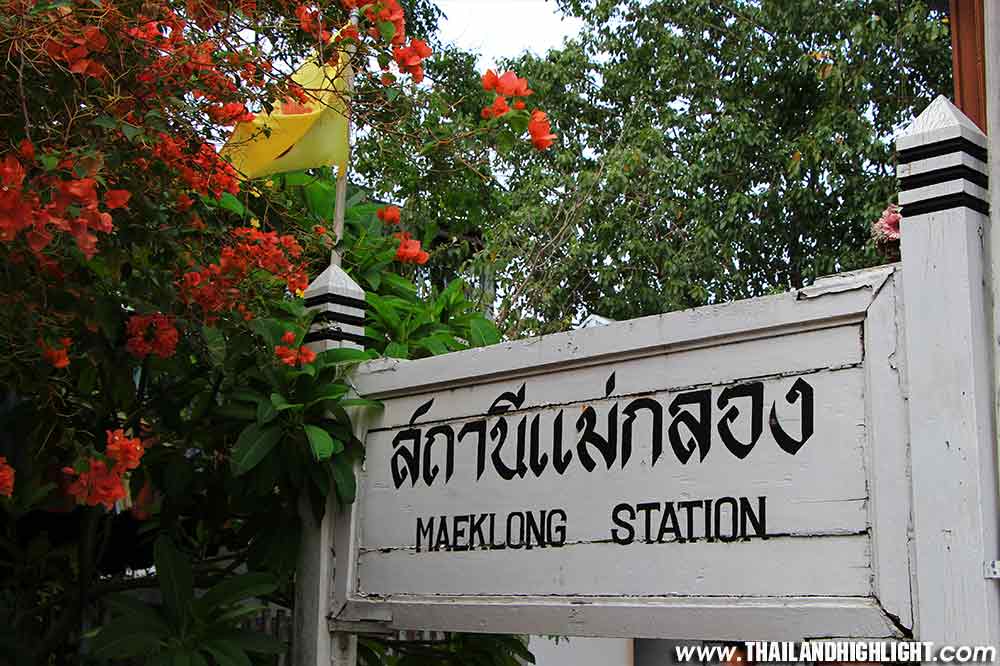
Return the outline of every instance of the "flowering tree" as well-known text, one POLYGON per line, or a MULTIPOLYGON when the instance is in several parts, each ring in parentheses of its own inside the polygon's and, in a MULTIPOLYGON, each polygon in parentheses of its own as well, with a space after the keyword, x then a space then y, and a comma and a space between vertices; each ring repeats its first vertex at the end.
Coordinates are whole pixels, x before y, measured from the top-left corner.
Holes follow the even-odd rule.
MULTIPOLYGON (((5 52, 0 120, 0 252, 4 258, 0 431, 0 651, 18 664, 147 659, 160 663, 243 664, 285 647, 238 628, 250 597, 290 605, 299 528, 297 502, 304 495, 318 514, 332 492, 342 503, 354 500, 352 462, 364 453, 349 423, 346 376, 351 364, 379 353, 411 358, 497 341, 496 329, 470 305, 459 280, 438 291, 427 286, 425 270, 434 262, 404 211, 352 199, 342 240, 331 234, 335 181, 329 168, 249 180, 217 151, 236 126, 247 127, 258 113, 305 113, 316 96, 289 76, 302 61, 353 69, 354 90, 347 102, 362 136, 392 133, 394 102, 420 86, 431 50, 424 40, 407 35, 406 15, 397 0, 335 0, 302 4, 286 0, 150 0, 132 3, 103 0, 0 0, 0 40, 5 52), (336 350, 316 354, 303 343, 311 318, 300 297, 336 244, 345 266, 371 294, 370 351, 336 350), (141 596, 142 588, 159 589, 159 597, 141 596)), ((527 109, 528 83, 510 72, 487 75, 482 131, 548 148, 553 139, 544 112, 527 109)), ((505 664, 523 649, 517 640, 466 638, 440 645, 443 662, 476 653, 505 664)), ((385 650, 371 643, 364 654, 378 662, 385 650)))

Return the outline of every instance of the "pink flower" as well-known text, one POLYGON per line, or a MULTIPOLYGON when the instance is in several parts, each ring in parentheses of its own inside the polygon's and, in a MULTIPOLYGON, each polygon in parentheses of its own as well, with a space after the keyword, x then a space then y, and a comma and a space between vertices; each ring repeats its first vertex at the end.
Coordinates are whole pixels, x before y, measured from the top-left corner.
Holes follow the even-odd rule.
POLYGON ((894 204, 889 204, 883 212, 880 218, 872 224, 872 234, 876 241, 884 241, 882 240, 895 241, 900 239, 900 225, 902 218, 899 205, 894 204))

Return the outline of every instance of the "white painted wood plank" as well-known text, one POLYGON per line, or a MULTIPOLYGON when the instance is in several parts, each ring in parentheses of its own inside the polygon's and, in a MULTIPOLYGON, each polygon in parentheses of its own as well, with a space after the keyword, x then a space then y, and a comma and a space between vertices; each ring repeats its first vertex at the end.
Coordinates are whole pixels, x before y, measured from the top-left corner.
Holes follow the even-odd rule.
POLYGON ((817 537, 783 537, 728 544, 703 542, 653 544, 637 543, 627 546, 609 543, 567 545, 560 548, 416 553, 408 551, 368 552, 359 556, 359 594, 386 597, 407 594, 436 595, 566 595, 586 590, 588 597, 655 596, 866 596, 872 593, 868 535, 817 537))
MULTIPOLYGON (((600 400, 606 396, 606 382, 613 372, 616 380, 612 396, 632 396, 656 391, 722 384, 774 375, 802 373, 824 368, 861 364, 863 356, 860 325, 850 325, 764 339, 743 341, 716 347, 695 349, 621 361, 605 365, 580 367, 571 365, 565 369, 553 368, 542 374, 517 375, 484 382, 479 385, 448 389, 429 394, 411 389, 384 402, 385 409, 376 416, 372 428, 377 430, 409 423, 415 410, 434 396, 433 408, 418 420, 423 423, 462 418, 485 413, 502 393, 526 387, 522 409, 564 403, 570 395, 574 401, 600 400)), ((420 369, 424 360, 410 362, 407 369, 420 369)))
POLYGON ((861 271, 831 280, 832 288, 828 290, 823 281, 800 291, 653 316, 592 328, 517 341, 414 361, 394 362, 379 361, 362 365, 353 377, 359 393, 372 397, 386 397, 395 393, 414 393, 438 387, 476 381, 530 369, 536 373, 545 372, 553 365, 589 364, 612 361, 619 357, 658 355, 677 347, 705 346, 754 337, 762 337, 861 320, 873 294, 891 271, 882 268, 861 271))
MULTIPOLYGON (((685 465, 677 460, 664 433, 663 454, 654 467, 652 457, 651 419, 643 413, 634 424, 633 453, 624 469, 618 460, 609 470, 599 457, 597 467, 589 473, 580 465, 575 447, 578 437, 574 424, 583 404, 572 404, 564 408, 564 444, 575 456, 561 476, 549 466, 538 478, 529 470, 524 478, 501 479, 488 461, 481 479, 477 480, 478 448, 470 435, 456 446, 454 475, 444 484, 445 446, 439 441, 429 460, 442 469, 430 487, 421 479, 415 486, 405 481, 397 490, 391 474, 392 441, 398 431, 369 433, 366 443, 367 458, 360 497, 364 548, 411 547, 415 544, 417 517, 493 512, 503 516, 512 511, 564 508, 568 512, 567 539, 575 541, 609 539, 611 508, 620 502, 638 503, 722 497, 767 497, 767 531, 773 534, 809 534, 852 533, 867 530, 866 499, 868 495, 864 464, 864 372, 856 367, 804 376, 815 390, 815 432, 794 456, 779 448, 767 426, 767 413, 775 399, 778 422, 796 437, 801 431, 800 408, 782 400, 796 378, 783 378, 764 382, 765 410, 763 434, 753 450, 742 460, 731 454, 714 431, 710 448, 703 462, 696 451, 685 465)), ((553 457, 551 426, 558 411, 546 408, 526 415, 540 414, 540 450, 553 457)), ((596 409, 598 424, 605 424, 610 401, 586 403, 596 409)), ((749 426, 743 418, 733 430, 740 439, 747 439, 749 426)), ((503 450, 507 464, 513 466, 514 442, 508 441, 503 450)), ((507 417, 511 438, 524 415, 507 417)), ((666 412, 674 394, 654 395, 666 412)), ((714 408, 713 429, 719 418, 719 410, 714 408)), ((495 417, 486 423, 491 430, 499 419, 495 417)), ((672 420, 668 416, 661 427, 665 430, 672 420)), ((620 414, 627 401, 617 401, 620 414)), ((713 408, 720 391, 713 391, 713 408)))
POLYGON ((966 193, 979 199, 988 200, 989 194, 986 190, 965 179, 958 179, 903 191, 899 195, 899 202, 903 207, 903 215, 910 219, 906 214, 906 205, 934 198, 966 193))
POLYGON ((917 160, 906 164, 897 165, 897 177, 901 179, 906 177, 958 166, 965 166, 984 174, 988 174, 988 168, 986 163, 964 152, 957 152, 921 160, 917 160))
POLYGON ((910 386, 909 406, 917 569, 918 637, 948 643, 1000 644, 1000 585, 982 578, 983 560, 997 558, 997 512, 996 445, 992 421, 993 403, 985 304, 982 235, 986 217, 964 208, 907 218, 902 239, 903 271, 906 305, 907 363, 910 386))
POLYGON ((904 327, 901 299, 897 297, 899 276, 897 272, 884 286, 870 307, 865 324, 866 413, 871 494, 868 506, 872 529, 874 570, 876 595, 886 610, 896 616, 905 627, 913 628, 909 536, 912 526, 908 447, 909 437, 904 389, 906 382, 904 327))
POLYGON ((811 638, 864 637, 868 638, 899 637, 899 633, 872 600, 863 598, 814 598, 754 599, 730 597, 700 598, 595 600, 583 598, 487 598, 442 597, 435 599, 399 599, 387 602, 351 602, 346 615, 363 616, 377 610, 392 618, 388 626, 403 629, 431 629, 445 627, 452 631, 518 633, 527 625, 536 633, 578 636, 633 637, 723 640, 799 640, 811 638))

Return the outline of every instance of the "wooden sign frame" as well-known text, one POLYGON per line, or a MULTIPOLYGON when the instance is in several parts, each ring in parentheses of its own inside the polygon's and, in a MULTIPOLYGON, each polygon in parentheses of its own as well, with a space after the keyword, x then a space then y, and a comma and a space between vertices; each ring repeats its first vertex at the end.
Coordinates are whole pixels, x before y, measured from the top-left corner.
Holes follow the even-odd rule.
MULTIPOLYGON (((381 400, 413 402, 432 392, 439 395, 477 383, 515 381, 591 366, 613 364, 704 348, 717 349, 756 340, 794 340, 814 331, 843 330, 858 338, 858 366, 864 370, 864 439, 878 446, 865 445, 868 497, 861 498, 867 518, 862 538, 868 541, 870 583, 864 593, 853 596, 762 596, 749 600, 712 595, 610 596, 383 594, 366 592, 358 555, 352 559, 338 592, 337 626, 370 622, 384 630, 417 629, 634 637, 739 638, 799 639, 805 636, 905 637, 913 627, 909 541, 910 490, 905 477, 897 472, 907 466, 906 418, 901 376, 904 371, 899 334, 900 299, 897 267, 887 267, 828 279, 797 292, 652 317, 417 361, 377 361, 361 367, 354 379, 358 393, 381 400), (723 627, 731 627, 741 635, 727 635, 723 627)), ((363 531, 365 504, 363 496, 339 522, 339 534, 353 545, 351 552, 365 553, 363 531)), ((830 574, 832 561, 818 558, 799 567, 803 574, 821 579, 830 574)), ((378 426, 380 414, 371 414, 366 427, 378 426)), ((360 492, 365 493, 366 473, 361 470, 360 492)), ((785 572, 773 571, 775 589, 785 572)), ((820 539, 825 535, 799 535, 803 539, 820 539)))

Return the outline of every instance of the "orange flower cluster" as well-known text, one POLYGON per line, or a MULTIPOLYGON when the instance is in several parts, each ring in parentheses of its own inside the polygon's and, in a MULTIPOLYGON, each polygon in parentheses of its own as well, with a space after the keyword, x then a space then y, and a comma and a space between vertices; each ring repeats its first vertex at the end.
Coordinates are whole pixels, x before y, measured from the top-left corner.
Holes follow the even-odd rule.
POLYGON ((42 338, 38 338, 37 343, 41 349, 43 358, 55 368, 60 369, 67 367, 70 362, 68 355, 68 349, 72 343, 72 339, 68 337, 60 338, 61 348, 57 349, 49 346, 42 338))
MULTIPOLYGON (((519 111, 525 110, 526 106, 523 98, 533 94, 526 79, 518 77, 514 71, 508 71, 498 76, 492 69, 488 69, 481 79, 484 91, 496 93, 493 104, 482 109, 481 113, 482 119, 500 118, 512 110, 519 111), (508 103, 508 97, 514 101, 512 105, 508 103)), ((542 111, 536 109, 531 112, 528 124, 528 129, 533 146, 539 150, 545 150, 553 144, 556 135, 551 132, 551 127, 546 114, 542 111)))
POLYGON ((0 495, 11 497, 13 492, 15 480, 15 470, 7 462, 6 457, 0 455, 0 495))
POLYGON ((290 331, 286 331, 282 337, 282 341, 285 345, 277 345, 275 348, 275 355, 282 363, 289 366, 304 365, 311 363, 315 360, 316 356, 315 352, 305 346, 300 346, 298 350, 291 347, 285 346, 294 344, 296 340, 295 334, 290 331))
POLYGON ((396 205, 390 205, 377 209, 376 214, 378 218, 386 224, 395 225, 400 224, 401 218, 401 211, 396 205))
POLYGON ((134 356, 141 359, 145 358, 151 353, 161 358, 168 358, 174 355, 179 338, 179 334, 170 317, 161 313, 150 315, 135 315, 130 318, 127 324, 128 339, 126 345, 127 350, 134 356))
POLYGON ((79 503, 91 506, 103 505, 110 510, 116 502, 125 498, 127 493, 123 481, 123 476, 130 471, 137 468, 146 449, 139 438, 127 438, 122 429, 106 432, 107 442, 105 453, 112 463, 110 467, 105 460, 93 457, 88 460, 86 470, 78 471, 71 467, 64 467, 62 471, 72 479, 65 491, 79 503))
POLYGON ((553 144, 556 135, 551 133, 551 128, 546 114, 542 111, 536 109, 531 112, 531 116, 528 125, 528 130, 534 147, 539 150, 545 150, 553 144))
POLYGON ((534 91, 528 88, 528 83, 526 79, 518 77, 514 71, 508 71, 503 74, 498 76, 492 69, 488 69, 482 78, 482 82, 484 90, 489 91, 494 91, 499 95, 505 96, 522 97, 530 96, 534 91))
MULTIPOLYGON (((54 231, 70 234, 87 260, 94 256, 98 239, 95 232, 110 233, 114 228, 111 215, 108 211, 126 206, 131 194, 123 190, 110 190, 105 193, 103 203, 105 210, 100 209, 101 203, 97 192, 96 167, 91 166, 87 177, 66 180, 36 167, 34 146, 26 140, 21 143, 17 153, 7 153, 0 162, 0 242, 12 242, 22 232, 30 250, 41 260, 41 251, 54 240, 54 231), (40 192, 49 192, 49 201, 44 204, 40 192)), ((80 165, 70 156, 59 161, 58 169, 72 170, 80 165)))
POLYGON ((96 78, 103 79, 107 77, 108 72, 104 65, 93 59, 94 55, 107 51, 108 40, 98 26, 87 26, 80 30, 64 24, 57 35, 47 40, 44 47, 46 52, 54 59, 65 63, 71 72, 96 78))
POLYGON ((232 231, 235 242, 222 250, 219 262, 208 266, 199 271, 190 271, 183 276, 180 286, 181 295, 185 302, 198 304, 205 314, 208 321, 213 321, 222 312, 235 309, 241 312, 248 320, 252 315, 240 301, 243 295, 241 286, 255 270, 263 270, 284 281, 290 293, 299 293, 308 286, 308 278, 302 267, 292 261, 302 255, 302 248, 293 236, 261 231, 250 227, 241 227, 232 231))
POLYGON ((424 75, 422 64, 423 60, 431 56, 432 51, 425 41, 418 39, 412 39, 408 46, 396 46, 393 50, 393 57, 400 71, 411 75, 415 84, 423 81, 424 75))
POLYGON ((429 259, 429 254, 421 248, 421 241, 412 238, 410 232, 399 232, 393 235, 401 241, 394 258, 402 263, 412 263, 420 265, 426 264, 429 259))
POLYGON ((394 33, 391 43, 398 46, 405 43, 406 31, 404 11, 397 0, 377 0, 367 6, 365 10, 365 16, 372 25, 369 29, 369 34, 377 40, 380 36, 380 32, 377 26, 381 23, 393 23, 394 33))

